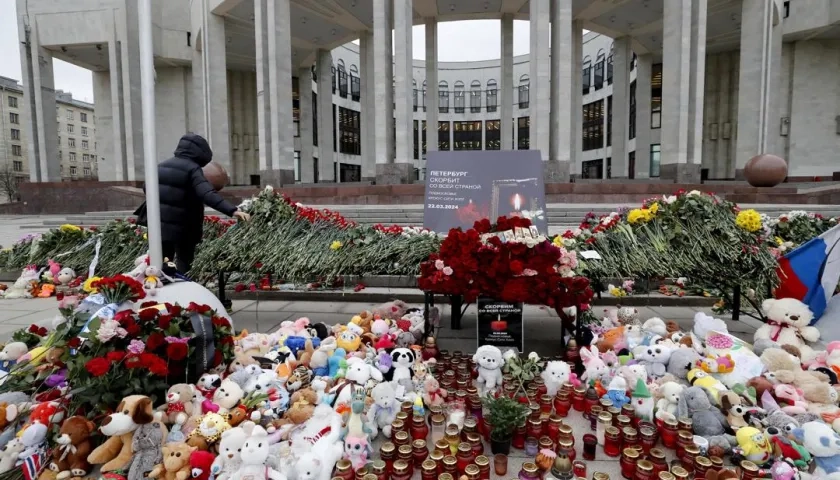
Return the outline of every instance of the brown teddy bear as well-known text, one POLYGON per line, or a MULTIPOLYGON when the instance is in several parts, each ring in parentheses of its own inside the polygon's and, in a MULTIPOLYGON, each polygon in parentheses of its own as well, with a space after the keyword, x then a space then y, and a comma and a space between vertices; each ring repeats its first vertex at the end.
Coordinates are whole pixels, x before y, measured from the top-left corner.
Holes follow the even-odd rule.
POLYGON ((49 469, 57 473, 56 479, 60 480, 72 477, 83 477, 90 471, 90 465, 87 458, 92 449, 90 436, 96 429, 95 425, 82 416, 74 416, 68 418, 62 423, 59 434, 56 439, 57 446, 52 453, 52 460, 49 465, 49 469))
POLYGON ((190 456, 197 449, 181 442, 176 443, 167 444, 162 448, 163 456, 163 462, 159 464, 148 474, 148 478, 167 480, 187 480, 191 477, 190 456))
POLYGON ((17 419, 19 414, 20 414, 20 410, 17 405, 13 404, 9 404, 3 401, 0 405, 0 431, 5 430, 6 427, 17 419))
POLYGON ((284 414, 283 418, 274 422, 275 426, 279 428, 280 426, 289 424, 300 425, 304 423, 312 417, 314 413, 315 407, 318 401, 318 395, 312 388, 304 388, 295 392, 290 399, 290 407, 284 414))
POLYGON ((820 402, 824 397, 823 390, 817 385, 828 384, 829 377, 822 372, 802 370, 799 358, 780 348, 767 348, 760 357, 767 371, 777 382, 792 385, 802 390, 805 398, 809 402, 820 402))
POLYGON ((192 417, 194 412, 193 401, 195 394, 195 388, 189 384, 184 383, 172 385, 168 390, 166 396, 166 404, 157 408, 164 413, 163 418, 164 423, 169 424, 184 424, 188 418, 192 417))

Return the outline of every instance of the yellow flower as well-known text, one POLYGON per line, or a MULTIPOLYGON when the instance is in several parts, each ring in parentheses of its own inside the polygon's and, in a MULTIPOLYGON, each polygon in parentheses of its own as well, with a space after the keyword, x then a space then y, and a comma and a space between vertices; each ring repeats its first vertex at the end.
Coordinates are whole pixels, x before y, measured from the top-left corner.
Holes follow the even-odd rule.
POLYGON ((341 242, 336 240, 331 243, 330 248, 331 250, 335 251, 341 248, 342 247, 342 243, 341 242))
POLYGON ((555 237, 552 242, 554 246, 560 247, 564 247, 563 238, 561 235, 559 235, 555 237))
POLYGON ((632 224, 642 223, 646 223, 652 219, 653 215, 649 209, 643 208, 641 209, 634 209, 629 212, 627 218, 628 222, 632 224))
POLYGON ((82 230, 80 227, 70 224, 64 224, 60 226, 60 230, 65 233, 73 233, 78 232, 82 230))
POLYGON ((96 276, 88 278, 84 283, 83 286, 83 290, 88 293, 94 293, 98 290, 97 289, 93 287, 93 283, 98 281, 101 280, 101 277, 96 276))
POLYGON ((608 291, 613 297, 620 298, 625 296, 626 295, 625 291, 619 288, 612 285, 609 285, 608 291))
POLYGON ((146 240, 148 240, 148 236, 145 232, 143 235, 143 239, 146 240))
POLYGON ((747 209, 739 212, 736 218, 736 225, 741 228, 749 232, 756 232, 762 228, 761 216, 755 209, 747 209))
POLYGON ((776 236, 774 239, 778 246, 782 246, 785 242, 784 241, 781 237, 776 236))
POLYGON ((655 202, 649 206, 648 209, 651 213, 655 215, 658 212, 659 206, 658 202, 655 202))

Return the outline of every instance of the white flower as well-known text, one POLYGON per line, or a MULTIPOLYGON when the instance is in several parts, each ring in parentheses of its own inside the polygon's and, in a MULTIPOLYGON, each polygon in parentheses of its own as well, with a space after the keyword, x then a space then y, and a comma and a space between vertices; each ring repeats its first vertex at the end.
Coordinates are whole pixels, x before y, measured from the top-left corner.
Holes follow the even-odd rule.
POLYGON ((446 276, 450 276, 454 273, 452 268, 447 266, 448 267, 443 268, 443 272, 446 276))
POLYGON ((435 268, 438 270, 443 270, 445 266, 445 263, 441 260, 439 259, 435 261, 435 268))
POLYGON ((535 361, 539 361, 540 358, 538 354, 537 353, 532 351, 532 352, 529 353, 528 358, 530 360, 535 361))
POLYGON ((576 245, 576 241, 572 238, 564 238, 563 241, 564 246, 567 247, 573 247, 576 245))
POLYGON ((513 349, 509 349, 504 352, 503 355, 505 362, 509 362, 511 359, 516 358, 517 354, 517 352, 513 349))
POLYGON ((576 228, 572 233, 573 233, 573 236, 577 237, 581 235, 582 234, 582 230, 580 228, 576 228))
POLYGON ((671 196, 663 196, 662 201, 667 204, 671 204, 674 203, 677 199, 678 198, 674 195, 669 195, 671 196))
POLYGON ((524 269, 522 275, 523 276, 529 277, 530 276, 535 276, 539 273, 538 272, 532 269, 524 269))
POLYGON ((271 185, 267 185, 264 190, 266 193, 270 193, 274 191, 273 187, 271 185))
POLYGON ((96 338, 105 344, 107 342, 116 336, 123 338, 127 335, 127 331, 121 327, 118 321, 111 319, 103 320, 97 332, 96 338))
POLYGON ((680 286, 681 287, 685 287, 688 281, 689 280, 685 277, 678 277, 676 280, 676 285, 680 286))

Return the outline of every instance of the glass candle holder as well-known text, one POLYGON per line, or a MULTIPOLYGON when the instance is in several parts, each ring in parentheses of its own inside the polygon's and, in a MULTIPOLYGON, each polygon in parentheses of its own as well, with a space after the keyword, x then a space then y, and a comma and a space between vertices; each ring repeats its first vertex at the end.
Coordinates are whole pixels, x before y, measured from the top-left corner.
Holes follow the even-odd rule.
POLYGON ((408 464, 402 460, 398 460, 394 462, 394 466, 393 471, 391 475, 391 480, 411 480, 412 472, 409 471, 408 464))
POLYGON ((621 430, 628 427, 632 427, 631 417, 621 414, 615 417, 616 421, 614 425, 621 430))
POLYGON ((468 480, 480 480, 480 471, 477 465, 471 464, 466 467, 465 471, 465 475, 468 480))
POLYGON ((467 438, 469 434, 473 433, 478 434, 478 417, 470 415, 465 418, 464 423, 463 429, 461 431, 461 435, 462 441, 468 441, 467 438))
POLYGON ((471 433, 467 435, 467 441, 471 446, 474 456, 478 456, 484 454, 484 446, 482 441, 481 436, 476 433, 471 433))
POLYGON ((557 450, 557 454, 562 454, 568 457, 570 461, 574 461, 576 458, 576 453, 572 441, 567 439, 563 439, 558 443, 557 450))
POLYGON ((572 395, 572 408, 576 411, 581 412, 585 411, 585 403, 586 387, 581 386, 574 389, 572 395))
POLYGON ((575 440, 572 427, 566 424, 562 424, 560 428, 560 432, 558 438, 558 442, 562 440, 569 440, 574 447, 575 440))
POLYGON ((645 425, 640 427, 640 443, 644 455, 647 456, 652 448, 654 448, 657 442, 656 429, 651 426, 645 425))
POLYGON ((694 459, 694 466, 695 478, 705 479, 708 471, 712 469, 712 464, 709 458, 701 456, 699 456, 694 459))
POLYGON ((437 466, 434 461, 429 459, 424 461, 421 466, 421 480, 437 480, 438 474, 437 470, 437 466))
POLYGON ((605 431, 605 439, 604 448, 605 454, 611 457, 618 457, 621 452, 621 432, 615 427, 608 427, 605 431))
POLYGON ((571 408, 572 403, 571 396, 569 392, 564 390, 560 390, 555 397, 553 405, 555 414, 561 417, 566 417, 571 408))
POLYGON ((648 460, 653 464, 654 468, 654 475, 658 475, 659 472, 668 471, 669 467, 667 462, 666 455, 664 450, 660 448, 652 448, 648 455, 648 460))
POLYGON ((573 473, 576 478, 580 478, 585 479, 587 478, 587 466, 586 462, 582 461, 573 461, 573 473))
POLYGON ((692 444, 687 446, 683 450, 683 456, 679 458, 683 468, 687 470, 690 474, 694 472, 694 467, 696 458, 700 456, 700 450, 697 446, 692 444))
POLYGON ((415 468, 420 468, 425 460, 429 457, 429 452, 426 441, 421 439, 417 439, 412 444, 412 456, 415 468))
POLYGON ((519 449, 524 449, 525 445, 527 427, 524 424, 516 429, 512 438, 512 447, 519 449))
POLYGON ((636 449, 638 446, 640 450, 641 449, 637 430, 631 427, 626 427, 621 430, 622 434, 623 444, 623 448, 632 448, 636 449))
POLYGON ((393 443, 389 442, 384 442, 380 447, 380 459, 385 462, 385 466, 387 475, 390 476, 393 468, 393 464, 396 458, 396 447, 393 443))
POLYGON ((550 417, 547 429, 547 434, 550 439, 555 442, 558 440, 560 428, 563 424, 562 418, 556 414, 550 417))
POLYGON ((397 459, 402 460, 406 462, 411 473, 413 475, 414 470, 413 467, 414 464, 413 459, 413 450, 411 445, 400 445, 397 450, 397 459))
POLYGON ((398 450, 400 446, 407 445, 409 444, 411 440, 408 432, 404 431, 398 431, 393 436, 393 443, 397 446, 398 450))
POLYGON ((740 478, 744 480, 750 480, 759 478, 760 470, 758 466, 754 463, 746 460, 740 462, 739 468, 737 469, 740 474, 740 478))
POLYGON ((429 427, 424 416, 420 415, 413 415, 412 422, 410 432, 412 440, 426 440, 429 434, 429 427))
POLYGON ((458 471, 459 475, 463 475, 467 466, 473 463, 475 457, 472 451, 472 447, 468 442, 463 442, 459 444, 456 458, 457 462, 458 471))
POLYGON ((681 430, 686 430, 693 433, 693 420, 687 417, 680 417, 676 420, 678 420, 678 429, 681 430))
POLYGON ((613 421, 613 426, 618 426, 620 429, 624 427, 622 427, 618 425, 618 421, 619 417, 621 414, 621 409, 614 406, 610 406, 605 410, 612 415, 613 421))
POLYGON ((458 475, 457 461, 456 456, 448 455, 443 457, 443 464, 444 474, 448 474, 454 477, 458 475))
POLYGON ((599 398, 597 393, 595 389, 590 387, 586 392, 585 397, 585 412, 589 415, 594 405, 599 405, 599 398))
MULTIPOLYGON (((690 473, 682 467, 673 467, 670 473, 674 476, 675 480, 688 480, 692 478, 690 473)), ((742 477, 743 479, 748 477, 742 477)))
POLYGON ((630 480, 634 480, 636 469, 636 464, 639 459, 639 454, 634 448, 625 448, 622 453, 620 463, 621 474, 623 478, 630 480))
POLYGON ((374 460, 371 465, 371 473, 376 476, 377 480, 387 480, 387 475, 385 463, 381 460, 374 460))
POLYGON ((553 408, 553 398, 547 394, 543 394, 539 396, 539 402, 540 410, 544 413, 551 413, 553 408))
POLYGON ((538 439, 542 434, 542 424, 539 418, 529 418, 527 424, 526 437, 532 437, 538 439))
POLYGON ((497 454, 493 456, 494 469, 496 476, 505 476, 507 473, 508 458, 507 455, 501 454, 497 454))
POLYGON ((527 437, 525 444, 525 452, 526 456, 531 457, 536 456, 538 449, 539 444, 537 438, 533 437, 527 437))
POLYGON ((435 444, 440 440, 444 438, 446 434, 445 420, 445 416, 442 414, 433 414, 430 419, 431 423, 430 434, 431 432, 431 436, 430 443, 435 444))
POLYGON ((678 459, 682 458, 684 451, 687 446, 694 445, 693 438, 693 433, 689 431, 685 430, 679 430, 677 438, 676 451, 676 456, 678 459))
POLYGON ((458 451, 458 446, 461 442, 461 438, 457 426, 451 425, 446 428, 445 433, 445 439, 448 443, 450 455, 456 455, 458 451))
POLYGON ((719 469, 723 468, 724 463, 722 458, 716 456, 712 456, 708 458, 711 461, 713 470, 714 469, 719 469))
POLYGON ((438 476, 439 475, 444 472, 443 465, 443 461, 444 455, 441 450, 436 449, 429 454, 429 459, 435 462, 438 476))
POLYGON ((592 406, 592 409, 588 416, 590 423, 590 428, 593 432, 597 430, 597 426, 598 418, 602 410, 600 405, 592 406))
POLYGON ((654 471, 653 465, 650 461, 644 460, 639 460, 636 465, 636 469, 634 477, 634 480, 657 480, 654 471))
POLYGON ((598 418, 598 422, 596 430, 596 435, 598 439, 599 444, 605 445, 605 432, 607 428, 612 427, 612 417, 609 413, 605 412, 601 412, 598 418))
POLYGON ((550 437, 546 436, 542 436, 539 440, 539 449, 541 450, 546 449, 554 451, 556 444, 550 437))
POLYGON ((435 450, 442 452, 444 456, 451 454, 450 450, 449 443, 445 438, 443 438, 436 441, 434 445, 435 450))
POLYGON ((339 478, 342 480, 353 480, 355 477, 355 473, 352 468, 351 461, 344 459, 340 459, 336 464, 335 469, 334 478, 339 478))
POLYGON ((592 434, 585 434, 583 437, 583 456, 584 460, 590 461, 594 461, 595 459, 598 442, 597 437, 592 434))
POLYGON ((532 462, 526 462, 522 464, 522 467, 519 473, 519 480, 539 480, 539 470, 536 464, 532 462))
POLYGON ((483 455, 478 455, 475 460, 475 464, 479 469, 479 476, 480 480, 490 480, 490 461, 488 457, 483 455))
POLYGON ((669 419, 664 421, 660 433, 662 440, 663 445, 667 448, 672 449, 676 448, 677 443, 678 435, 678 423, 674 420, 669 419))
POLYGON ((635 416, 635 410, 631 403, 630 405, 629 403, 624 405, 621 408, 621 414, 632 418, 633 417, 635 416))

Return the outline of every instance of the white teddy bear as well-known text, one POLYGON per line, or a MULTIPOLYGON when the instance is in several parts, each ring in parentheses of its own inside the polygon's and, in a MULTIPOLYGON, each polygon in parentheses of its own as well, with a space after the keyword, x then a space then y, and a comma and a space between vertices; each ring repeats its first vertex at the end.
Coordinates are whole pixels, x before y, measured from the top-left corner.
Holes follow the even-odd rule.
POLYGON ((240 451, 247 439, 247 435, 244 429, 240 427, 234 427, 223 432, 219 444, 219 454, 212 464, 211 471, 217 480, 228 480, 234 473, 238 471, 241 465, 240 451))
POLYGON ((547 394, 553 397, 555 396, 564 383, 570 382, 571 372, 570 366, 565 361, 549 361, 541 375, 542 378, 547 389, 547 394))
POLYGON ((634 357, 640 364, 644 366, 649 378, 656 379, 662 377, 666 372, 666 367, 669 361, 672 351, 671 347, 661 344, 646 346, 638 346, 633 351, 634 357))
POLYGON ((676 420, 677 408, 679 403, 679 399, 685 387, 675 382, 666 382, 659 387, 657 396, 660 397, 656 404, 656 416, 658 419, 665 420, 669 419, 676 420))
POLYGON ((767 323, 761 326, 754 334, 754 341, 766 339, 772 340, 780 345, 791 345, 798 348, 801 354, 801 358, 804 363, 814 358, 816 354, 806 342, 817 342, 821 336, 818 329, 809 325, 813 318, 813 314, 807 305, 798 300, 790 298, 782 299, 766 299, 762 304, 762 309, 767 318, 767 323))
POLYGON ((396 417, 399 409, 399 405, 396 400, 396 392, 394 386, 389 382, 382 382, 373 387, 370 396, 374 402, 370 407, 366 415, 367 419, 367 426, 372 430, 371 439, 375 439, 380 429, 386 438, 391 438, 391 426, 396 417))
POLYGON ((479 347, 473 357, 473 362, 478 365, 478 373, 477 384, 481 393, 491 392, 501 385, 503 376, 501 370, 504 362, 501 350, 497 347, 489 345, 484 345, 479 347))
POLYGON ((253 427, 251 434, 242 446, 240 454, 241 460, 241 467, 232 475, 231 480, 287 480, 286 475, 267 465, 270 452, 270 447, 267 431, 262 427, 257 425, 253 427))

